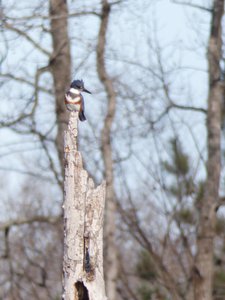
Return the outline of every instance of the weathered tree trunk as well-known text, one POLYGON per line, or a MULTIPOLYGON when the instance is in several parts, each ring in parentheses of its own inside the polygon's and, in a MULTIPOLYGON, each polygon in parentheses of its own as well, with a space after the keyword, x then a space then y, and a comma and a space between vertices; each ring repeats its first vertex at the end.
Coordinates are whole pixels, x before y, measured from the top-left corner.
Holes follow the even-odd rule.
POLYGON ((211 31, 209 40, 208 51, 209 79, 208 112, 207 119, 208 141, 207 181, 206 182, 204 198, 201 203, 200 208, 200 219, 197 240, 197 246, 196 267, 193 273, 194 275, 194 286, 195 300, 211 300, 212 298, 213 261, 213 245, 215 233, 214 228, 215 227, 216 213, 215 209, 218 202, 221 165, 221 143, 220 139, 221 127, 221 105, 224 100, 224 83, 222 82, 220 65, 222 45, 222 34, 221 21, 224 11, 224 0, 215 0, 213 6, 212 14, 211 31))
POLYGON ((50 64, 50 68, 53 76, 55 97, 56 103, 56 119, 58 127, 56 139, 56 145, 61 166, 62 172, 64 172, 63 159, 63 135, 65 130, 68 123, 68 114, 64 102, 64 97, 65 91, 68 86, 71 80, 71 64, 70 43, 68 35, 68 29, 67 18, 60 18, 59 15, 67 15, 68 11, 67 6, 67 2, 64 0, 49 0, 49 11, 51 28, 51 32, 53 43, 53 53, 51 57, 50 64))
POLYGON ((64 151, 65 155, 65 185, 64 214, 64 261, 63 265, 64 275, 64 299, 69 300, 106 300, 103 272, 103 224, 104 214, 105 192, 105 182, 96 188, 94 188, 94 183, 92 179, 88 177, 88 173, 83 168, 81 153, 77 151, 77 136, 78 132, 77 127, 78 117, 78 113, 72 112, 70 118, 68 129, 65 133, 64 151))
POLYGON ((106 199, 105 222, 104 232, 105 248, 105 259, 104 263, 107 295, 110 300, 117 300, 117 289, 116 287, 118 275, 118 258, 117 249, 115 241, 116 228, 115 227, 116 206, 114 185, 113 164, 111 137, 112 126, 115 114, 116 104, 116 93, 113 86, 113 81, 107 73, 105 63, 106 34, 108 26, 110 11, 111 7, 107 0, 102 0, 102 7, 100 27, 98 36, 97 55, 97 70, 99 78, 103 84, 106 91, 108 101, 107 112, 104 122, 104 126, 101 135, 101 146, 104 164, 104 168, 106 181, 106 199))

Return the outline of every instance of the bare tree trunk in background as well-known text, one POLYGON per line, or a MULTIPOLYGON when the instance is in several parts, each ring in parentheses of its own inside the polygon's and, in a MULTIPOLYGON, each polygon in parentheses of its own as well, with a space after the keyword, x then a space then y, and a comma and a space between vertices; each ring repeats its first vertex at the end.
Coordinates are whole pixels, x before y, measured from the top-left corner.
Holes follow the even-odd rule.
POLYGON ((101 146, 104 162, 106 185, 106 205, 104 234, 105 246, 105 256, 104 265, 107 295, 109 300, 117 300, 116 291, 116 283, 118 275, 118 260, 117 249, 115 241, 115 231, 116 233, 115 223, 116 205, 115 198, 112 151, 111 137, 111 131, 115 113, 116 103, 116 93, 113 87, 113 82, 107 73, 105 63, 105 57, 106 35, 110 12, 110 5, 107 0, 102 0, 102 7, 100 27, 98 36, 97 55, 97 69, 98 75, 106 90, 108 102, 107 113, 101 135, 101 146))
POLYGON ((94 188, 94 183, 92 179, 88 177, 88 173, 84 170, 83 166, 81 153, 77 151, 78 121, 78 113, 71 112, 68 129, 65 133, 64 152, 65 150, 65 188, 64 211, 64 260, 63 264, 64 274, 64 290, 63 299, 68 300, 106 300, 103 269, 103 225, 105 197, 105 182, 96 188, 94 188))
POLYGON ((197 246, 196 267, 193 273, 195 300, 211 300, 212 298, 213 261, 213 253, 214 247, 213 245, 215 233, 214 228, 215 227, 216 213, 215 209, 218 202, 221 165, 221 143, 220 139, 221 129, 221 105, 224 100, 224 84, 221 80, 221 74, 220 63, 222 56, 222 33, 221 22, 224 11, 224 0, 215 0, 213 4, 211 27, 211 30, 208 47, 209 82, 208 109, 207 121, 208 139, 208 150, 207 173, 207 179, 205 189, 205 195, 200 205, 200 219, 197 240, 197 246))
POLYGON ((53 44, 53 52, 50 63, 50 66, 53 77, 54 83, 54 88, 56 104, 56 116, 58 127, 57 135, 56 140, 56 145, 61 166, 62 174, 64 169, 63 162, 63 139, 64 131, 68 123, 68 114, 66 108, 64 104, 64 97, 65 91, 69 84, 71 80, 71 64, 70 43, 68 35, 68 29, 67 18, 57 18, 57 16, 64 15, 68 14, 67 6, 67 2, 64 0, 50 0, 49 14, 51 18, 51 29, 53 44))

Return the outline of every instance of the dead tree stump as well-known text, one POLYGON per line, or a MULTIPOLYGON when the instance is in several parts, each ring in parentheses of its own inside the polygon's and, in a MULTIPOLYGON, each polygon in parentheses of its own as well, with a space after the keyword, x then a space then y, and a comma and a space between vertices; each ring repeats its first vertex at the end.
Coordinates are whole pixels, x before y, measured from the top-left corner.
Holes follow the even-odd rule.
POLYGON ((95 188, 93 180, 88 175, 87 171, 83 169, 82 157, 77 148, 78 124, 78 113, 71 112, 67 131, 65 131, 64 140, 65 168, 64 197, 64 202, 63 206, 64 212, 64 247, 63 270, 64 275, 63 286, 63 299, 68 300, 106 300, 104 279, 103 274, 103 226, 105 195, 105 182, 95 188))

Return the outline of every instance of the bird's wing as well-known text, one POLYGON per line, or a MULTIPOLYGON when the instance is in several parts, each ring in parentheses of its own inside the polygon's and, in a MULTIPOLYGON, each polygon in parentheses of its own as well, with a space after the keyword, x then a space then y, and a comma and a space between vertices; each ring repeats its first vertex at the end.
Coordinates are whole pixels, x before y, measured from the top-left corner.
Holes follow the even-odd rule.
POLYGON ((82 95, 81 96, 81 104, 83 112, 85 111, 84 99, 82 95))

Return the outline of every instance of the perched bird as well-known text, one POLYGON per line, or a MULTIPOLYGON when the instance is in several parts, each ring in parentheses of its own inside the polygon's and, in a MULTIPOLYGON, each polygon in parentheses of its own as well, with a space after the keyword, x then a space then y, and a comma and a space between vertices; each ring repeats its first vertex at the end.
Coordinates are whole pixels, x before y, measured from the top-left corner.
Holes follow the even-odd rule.
POLYGON ((84 99, 81 93, 81 92, 85 92, 91 94, 91 92, 87 90, 84 86, 84 84, 83 80, 74 80, 71 84, 69 90, 66 92, 65 97, 65 102, 66 106, 69 111, 78 111, 79 113, 79 120, 81 121, 85 121, 86 119, 84 112, 84 99))

